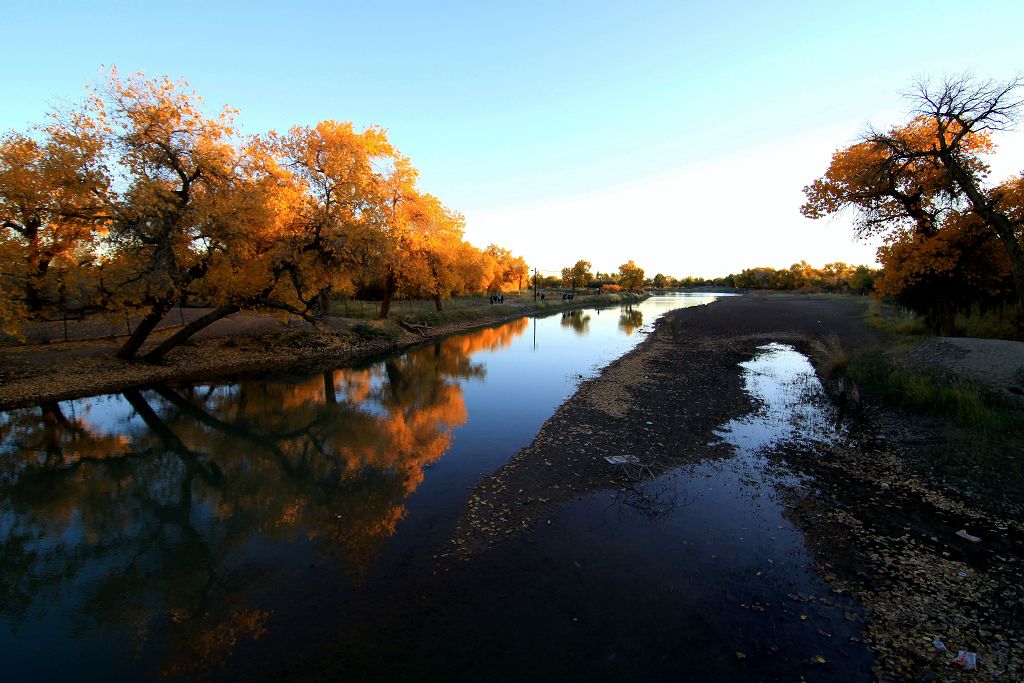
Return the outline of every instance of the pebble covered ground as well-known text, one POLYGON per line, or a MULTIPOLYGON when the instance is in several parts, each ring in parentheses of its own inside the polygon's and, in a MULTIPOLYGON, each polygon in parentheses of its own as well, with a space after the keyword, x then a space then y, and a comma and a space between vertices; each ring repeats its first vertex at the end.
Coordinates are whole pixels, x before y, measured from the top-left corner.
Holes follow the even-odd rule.
POLYGON ((977 669, 970 673, 972 681, 1024 681, 1024 528, 1019 517, 994 514, 953 498, 932 482, 923 481, 890 447, 869 443, 776 452, 775 458, 813 477, 813 484, 791 490, 788 499, 795 519, 805 531, 810 546, 821 559, 820 569, 831 582, 855 594, 869 611, 864 636, 875 654, 878 680, 961 681, 966 673, 951 662, 961 649, 978 655, 977 669))

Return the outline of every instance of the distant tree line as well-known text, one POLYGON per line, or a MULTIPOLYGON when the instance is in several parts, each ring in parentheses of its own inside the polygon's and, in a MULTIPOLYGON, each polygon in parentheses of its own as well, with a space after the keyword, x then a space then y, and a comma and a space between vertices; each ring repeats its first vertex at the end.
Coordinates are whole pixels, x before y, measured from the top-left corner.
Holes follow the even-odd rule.
POLYGON ((591 289, 605 291, 640 291, 645 287, 650 285, 650 280, 645 279, 644 269, 639 267, 632 259, 621 265, 616 273, 591 272, 592 264, 585 260, 580 260, 572 265, 561 269, 561 276, 536 274, 531 283, 542 288, 565 288, 574 291, 581 289, 591 289))
POLYGON ((769 267, 748 268, 738 273, 716 278, 707 278, 690 276, 682 278, 658 273, 651 278, 646 278, 643 270, 630 261, 620 267, 618 272, 590 272, 591 263, 581 260, 561 270, 561 276, 538 276, 537 281, 540 287, 588 288, 609 291, 649 289, 673 289, 703 287, 784 290, 806 290, 861 294, 867 294, 873 290, 878 271, 865 265, 853 266, 841 262, 829 263, 819 269, 802 260, 786 269, 776 269, 769 267))
POLYGON ((746 269, 725 279, 735 287, 746 289, 797 290, 811 290, 844 293, 867 294, 873 290, 877 271, 864 265, 851 266, 841 262, 830 263, 819 269, 812 267, 805 260, 792 265, 787 269, 775 269, 768 267, 762 267, 746 269))

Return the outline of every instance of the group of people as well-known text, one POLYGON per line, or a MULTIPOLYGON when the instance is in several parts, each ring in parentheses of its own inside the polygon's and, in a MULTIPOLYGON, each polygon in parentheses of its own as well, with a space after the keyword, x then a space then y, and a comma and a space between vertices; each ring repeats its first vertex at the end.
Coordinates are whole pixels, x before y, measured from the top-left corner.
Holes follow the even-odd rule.
MULTIPOLYGON (((498 294, 496 295, 490 295, 489 300, 489 304, 491 305, 504 303, 504 294, 498 294)), ((573 300, 576 294, 572 292, 562 293, 562 301, 566 301, 573 300)), ((545 300, 545 294, 541 292, 540 297, 541 302, 545 300)))

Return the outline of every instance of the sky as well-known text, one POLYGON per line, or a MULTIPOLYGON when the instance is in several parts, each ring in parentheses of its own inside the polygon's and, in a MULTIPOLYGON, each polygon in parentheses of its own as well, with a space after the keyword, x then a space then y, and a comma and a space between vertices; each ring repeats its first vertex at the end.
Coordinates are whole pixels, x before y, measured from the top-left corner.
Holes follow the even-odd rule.
MULTIPOLYGON (((78 101, 112 64, 124 71, 186 79, 214 110, 224 103, 237 108, 244 132, 256 133, 329 119, 381 125, 420 171, 420 186, 467 216, 466 238, 478 246, 499 243, 550 275, 582 258, 607 272, 631 258, 652 274, 714 277, 756 266, 784 267, 803 259, 817 266, 834 261, 873 264, 876 245, 854 240, 851 215, 811 222, 799 214, 803 187, 824 173, 833 151, 852 142, 869 124, 883 128, 903 120, 909 103, 900 96, 916 78, 963 72, 1004 79, 1024 70, 1024 2, 995 0, 976 4, 945 2, 625 2, 276 2, 61 2, 5 0, 4 60, 0 80, 0 130, 24 130, 61 102, 78 101)), ((994 179, 1024 170, 1024 132, 1005 134, 992 161, 994 179)))

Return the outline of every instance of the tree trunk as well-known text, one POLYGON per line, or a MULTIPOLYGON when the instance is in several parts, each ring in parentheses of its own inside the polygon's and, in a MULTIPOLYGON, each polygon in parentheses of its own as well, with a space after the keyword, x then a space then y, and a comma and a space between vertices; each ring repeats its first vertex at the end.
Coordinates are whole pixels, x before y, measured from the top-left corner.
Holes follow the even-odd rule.
POLYGON ((149 362, 155 362, 160 360, 171 350, 184 342, 197 332, 216 321, 239 311, 239 306, 233 305, 220 307, 189 323, 144 355, 143 359, 149 362))
POLYGON ((436 309, 436 311, 440 312, 443 310, 442 301, 440 294, 441 293, 435 292, 433 297, 436 309))
POLYGON ((383 320, 387 319, 393 297, 397 288, 397 279, 390 271, 385 279, 383 297, 378 319, 383 320))
POLYGON ((929 315, 930 320, 932 327, 936 334, 943 336, 952 336, 955 331, 954 323, 955 321, 955 310, 952 303, 947 298, 940 298, 934 305, 929 315))
POLYGON ((337 404, 337 398, 335 388, 334 375, 333 371, 328 370, 323 372, 323 376, 324 390, 326 403, 331 404, 337 404))
POLYGON ((143 344, 151 333, 172 307, 172 303, 167 300, 153 306, 136 328, 129 336, 127 340, 117 353, 115 357, 125 360, 132 360, 143 344))
POLYGON ((142 419, 148 428, 161 439, 167 449, 175 453, 181 457, 189 474, 197 474, 208 484, 217 489, 221 488, 223 484, 223 474, 219 467, 213 462, 201 462, 195 452, 191 451, 170 427, 161 419, 144 398, 138 389, 128 389, 123 392, 124 397, 142 419))
POLYGON ((390 396, 397 400, 400 405, 402 403, 401 399, 405 390, 402 384, 402 380, 401 371, 393 360, 385 363, 385 370, 388 381, 388 392, 390 396))
POLYGON ((1015 305, 1017 318, 1016 327, 1017 336, 1024 339, 1024 248, 1017 237, 1014 222, 1006 212, 998 209, 994 200, 984 192, 976 178, 970 173, 949 153, 939 153, 939 159, 957 185, 967 197, 971 204, 972 211, 994 230, 1006 249, 1011 261, 1015 288, 1015 305))
POLYGON ((43 310, 47 300, 46 278, 51 260, 44 257, 30 258, 29 266, 30 270, 25 284, 26 306, 30 312, 37 313, 43 310))
POLYGON ((330 287, 321 289, 318 295, 318 313, 321 318, 325 318, 329 315, 330 307, 330 287))
POLYGON ((1011 230, 1005 232, 1001 230, 997 232, 1006 249, 1011 261, 1015 290, 1016 334, 1019 339, 1024 339, 1024 248, 1011 230))

